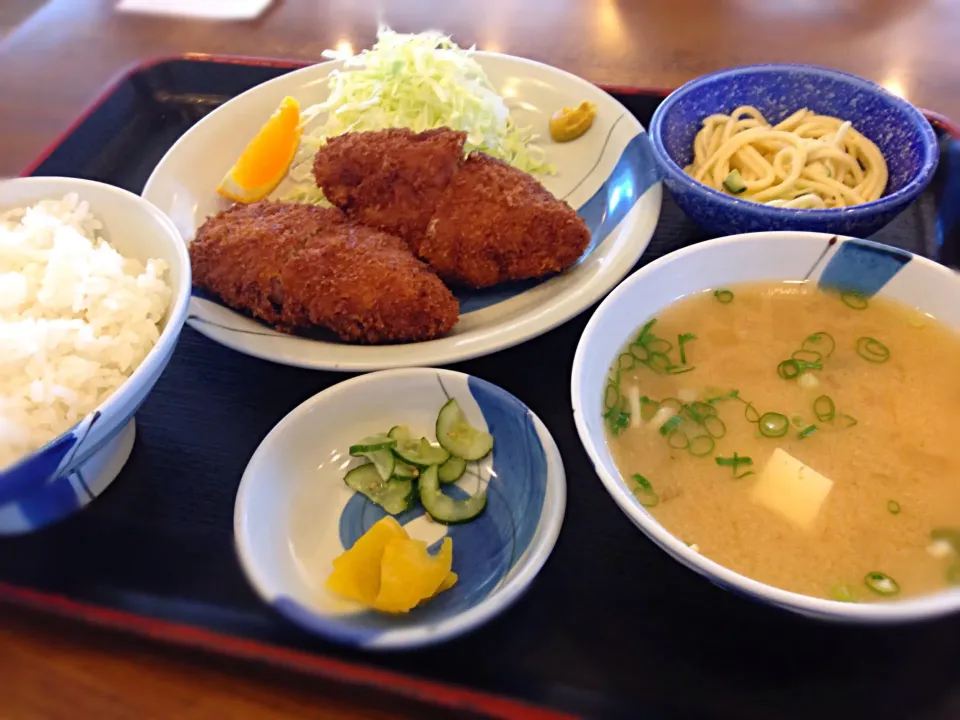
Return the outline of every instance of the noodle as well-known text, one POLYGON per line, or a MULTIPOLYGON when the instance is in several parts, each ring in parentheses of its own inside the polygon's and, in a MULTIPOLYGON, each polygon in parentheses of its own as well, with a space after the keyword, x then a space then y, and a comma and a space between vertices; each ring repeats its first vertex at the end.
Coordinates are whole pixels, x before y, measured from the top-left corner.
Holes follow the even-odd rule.
POLYGON ((694 140, 694 161, 684 169, 690 176, 712 188, 743 199, 778 207, 810 209, 839 208, 874 201, 881 197, 887 185, 888 171, 884 157, 875 144, 855 129, 850 122, 804 109, 798 110, 773 127, 754 106, 740 106, 729 115, 715 114, 705 118, 694 140))

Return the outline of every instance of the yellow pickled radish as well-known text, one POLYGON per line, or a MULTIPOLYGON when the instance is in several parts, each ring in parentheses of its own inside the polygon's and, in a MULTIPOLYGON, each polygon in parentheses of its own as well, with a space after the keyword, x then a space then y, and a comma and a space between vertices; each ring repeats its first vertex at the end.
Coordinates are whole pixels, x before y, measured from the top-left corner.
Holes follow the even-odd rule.
POLYGON ((438 553, 432 556, 428 553, 426 543, 408 539, 393 539, 388 542, 383 552, 380 589, 374 607, 382 611, 397 613, 407 612, 423 600, 436 594, 449 575, 452 562, 452 539, 445 537, 438 553))
POLYGON ((263 199, 278 186, 289 169, 298 149, 301 135, 300 110, 298 102, 293 97, 286 97, 278 108, 249 143, 235 164, 226 174, 217 189, 218 194, 236 202, 251 203, 263 199))
POLYGON ((381 563, 385 548, 391 540, 408 540, 407 531, 391 516, 386 516, 375 524, 355 542, 353 546, 333 561, 334 570, 326 581, 326 586, 329 590, 369 606, 374 604, 380 592, 381 576, 381 563))

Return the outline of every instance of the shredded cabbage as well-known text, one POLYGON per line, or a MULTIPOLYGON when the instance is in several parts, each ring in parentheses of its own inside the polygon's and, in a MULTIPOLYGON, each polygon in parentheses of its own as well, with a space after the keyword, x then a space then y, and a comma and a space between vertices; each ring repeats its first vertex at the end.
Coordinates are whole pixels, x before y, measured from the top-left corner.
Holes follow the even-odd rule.
MULTIPOLYGON (((546 163, 545 151, 533 143, 539 137, 528 127, 517 127, 503 98, 497 94, 480 65, 472 56, 474 48, 463 50, 449 36, 433 31, 416 34, 402 34, 380 27, 373 49, 345 58, 343 69, 331 72, 329 79, 330 94, 326 101, 302 110, 303 132, 300 149, 290 172, 291 179, 297 183, 310 181, 313 156, 328 138, 352 131, 369 131, 403 126, 418 132, 444 126, 467 132, 465 152, 480 150, 529 173, 551 173, 555 170, 546 163)), ((314 195, 296 187, 284 199, 310 200, 314 195)), ((328 50, 324 56, 337 56, 328 50)))

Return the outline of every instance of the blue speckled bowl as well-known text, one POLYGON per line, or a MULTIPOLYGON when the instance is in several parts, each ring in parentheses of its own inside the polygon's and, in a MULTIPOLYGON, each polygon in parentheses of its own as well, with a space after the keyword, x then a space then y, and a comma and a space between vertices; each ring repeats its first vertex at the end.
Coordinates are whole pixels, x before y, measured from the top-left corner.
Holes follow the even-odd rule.
POLYGON ((931 125, 915 107, 873 83, 849 74, 813 66, 792 64, 766 64, 729 69, 698 78, 677 89, 660 106, 653 117, 649 131, 661 176, 680 207, 699 225, 719 235, 768 230, 805 230, 864 237, 873 233, 894 219, 928 185, 938 161, 938 146, 931 125), (712 189, 686 175, 682 169, 692 161, 694 138, 704 118, 714 113, 728 113, 740 105, 755 105, 772 124, 801 108, 850 120, 857 129, 877 144, 888 164, 890 177, 885 194, 879 200, 850 208, 817 210, 776 208, 741 200, 712 189))

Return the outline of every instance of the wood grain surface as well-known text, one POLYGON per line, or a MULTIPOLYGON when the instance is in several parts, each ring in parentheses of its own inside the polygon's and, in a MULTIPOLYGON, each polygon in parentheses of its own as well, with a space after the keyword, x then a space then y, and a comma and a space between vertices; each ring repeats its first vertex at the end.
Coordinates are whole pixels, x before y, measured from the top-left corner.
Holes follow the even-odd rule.
MULTIPOLYGON (((960 3, 955 0, 348 0, 278 0, 264 16, 252 22, 220 23, 120 14, 113 9, 116 0, 2 0, 0 8, 0 176, 13 176, 65 129, 110 78, 142 59, 190 52, 318 60, 323 49, 369 47, 379 20, 402 32, 437 27, 452 33, 460 44, 534 58, 604 84, 670 87, 719 68, 765 61, 797 61, 836 67, 873 79, 917 104, 960 119, 960 3)), ((0 607, 0 718, 373 718, 425 717, 423 710, 352 691, 168 650, 0 607)))

